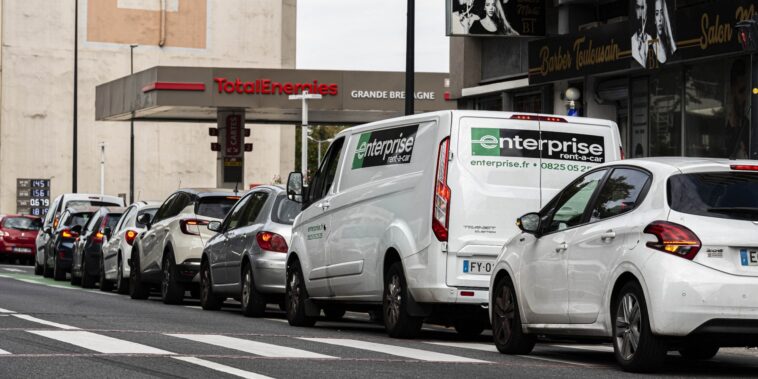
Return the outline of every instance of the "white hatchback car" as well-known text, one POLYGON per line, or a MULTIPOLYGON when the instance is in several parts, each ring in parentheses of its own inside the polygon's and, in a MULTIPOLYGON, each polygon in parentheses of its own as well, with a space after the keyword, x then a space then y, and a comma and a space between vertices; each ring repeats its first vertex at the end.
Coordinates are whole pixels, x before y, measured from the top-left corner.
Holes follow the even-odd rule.
POLYGON ((677 350, 687 359, 710 359, 724 346, 758 346, 758 162, 687 158, 649 158, 601 165, 578 178, 557 195, 540 212, 523 215, 517 223, 523 231, 507 242, 497 261, 490 283, 491 303, 490 310, 495 344, 501 353, 525 354, 531 351, 538 335, 612 340, 617 362, 627 371, 650 371, 660 366, 668 350, 677 350))

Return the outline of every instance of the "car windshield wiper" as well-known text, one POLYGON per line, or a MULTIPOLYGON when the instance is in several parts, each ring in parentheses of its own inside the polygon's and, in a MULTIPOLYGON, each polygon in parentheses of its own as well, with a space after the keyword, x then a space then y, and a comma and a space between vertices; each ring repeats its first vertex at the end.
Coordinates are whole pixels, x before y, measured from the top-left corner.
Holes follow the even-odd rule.
POLYGON ((707 209, 709 212, 724 213, 734 213, 749 214, 753 214, 758 215, 758 207, 716 207, 707 209))

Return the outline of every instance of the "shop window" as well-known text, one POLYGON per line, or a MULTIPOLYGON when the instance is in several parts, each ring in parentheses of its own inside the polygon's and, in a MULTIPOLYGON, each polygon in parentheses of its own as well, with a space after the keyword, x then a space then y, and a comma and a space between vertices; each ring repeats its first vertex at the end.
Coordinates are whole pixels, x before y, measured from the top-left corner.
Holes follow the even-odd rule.
POLYGON ((682 136, 681 132, 682 118, 681 112, 682 106, 682 72, 678 70, 662 71, 657 75, 649 77, 649 156, 682 156, 682 136))
POLYGON ((502 111, 502 97, 499 93, 498 95, 488 96, 475 99, 475 109, 477 110, 498 111, 502 111))
POLYGON ((513 94, 513 112, 536 113, 543 113, 542 108, 542 93, 531 93, 527 94, 513 94))

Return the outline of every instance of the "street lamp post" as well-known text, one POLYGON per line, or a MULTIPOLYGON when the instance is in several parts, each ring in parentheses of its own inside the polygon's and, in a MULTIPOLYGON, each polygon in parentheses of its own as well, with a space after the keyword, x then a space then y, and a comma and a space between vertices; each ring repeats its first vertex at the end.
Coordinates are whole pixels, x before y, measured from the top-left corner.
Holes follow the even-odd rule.
MULTIPOLYGON (((129 187, 129 200, 130 204, 134 202, 135 171, 135 152, 134 145, 135 147, 134 126, 134 119, 135 113, 134 108, 134 104, 132 104, 132 108, 130 120, 130 164, 129 187)), ((134 49, 139 46, 133 43, 130 47, 130 75, 133 75, 134 71, 134 54, 133 56, 134 49)), ((131 79, 134 80, 133 76, 131 79)))
POLYGON ((307 100, 312 99, 321 99, 323 95, 317 94, 311 94, 307 91, 303 91, 301 95, 290 95, 289 100, 302 100, 302 113, 301 148, 301 171, 304 178, 308 178, 307 158, 308 122, 308 105, 307 100))
POLYGON ((317 165, 321 165, 321 143, 328 143, 332 142, 335 138, 331 138, 324 140, 318 140, 314 138, 310 137, 308 137, 311 141, 316 142, 318 147, 318 153, 317 157, 318 157, 317 161, 317 165))

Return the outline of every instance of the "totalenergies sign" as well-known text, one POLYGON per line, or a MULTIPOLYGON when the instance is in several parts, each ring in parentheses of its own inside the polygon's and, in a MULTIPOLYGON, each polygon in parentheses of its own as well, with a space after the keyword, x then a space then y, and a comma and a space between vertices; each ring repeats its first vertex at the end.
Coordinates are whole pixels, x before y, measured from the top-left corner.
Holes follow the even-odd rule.
POLYGON ((214 82, 216 83, 217 93, 236 94, 286 95, 292 95, 301 93, 307 91, 312 94, 319 94, 325 96, 334 96, 338 95, 338 84, 334 83, 320 83, 316 80, 309 82, 280 82, 267 79, 258 79, 251 81, 243 81, 237 77, 233 80, 222 77, 215 77, 214 82))

